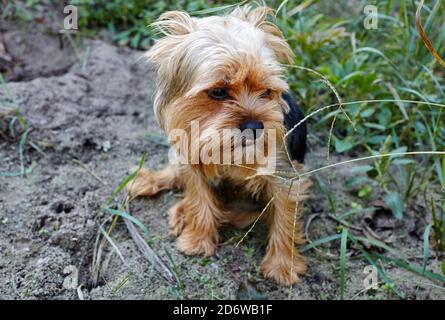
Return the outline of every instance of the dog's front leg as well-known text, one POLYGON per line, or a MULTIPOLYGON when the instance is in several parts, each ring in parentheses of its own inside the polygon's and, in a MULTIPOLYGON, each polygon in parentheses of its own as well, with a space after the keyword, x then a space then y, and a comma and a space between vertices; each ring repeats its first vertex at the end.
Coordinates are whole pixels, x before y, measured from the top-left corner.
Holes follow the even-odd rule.
POLYGON ((223 219, 223 213, 214 194, 207 183, 206 179, 202 176, 200 172, 190 167, 184 170, 185 192, 185 197, 175 208, 180 211, 184 218, 184 228, 177 239, 177 245, 180 251, 190 255, 202 254, 206 256, 210 256, 214 254, 218 240, 218 228, 223 219))
POLYGON ((269 234, 268 235, 268 243, 265 256, 262 262, 261 267, 264 276, 275 279, 279 284, 289 285, 298 281, 298 274, 303 274, 306 270, 306 264, 303 258, 298 251, 294 244, 302 244, 304 241, 301 229, 301 225, 300 221, 303 203, 299 200, 303 198, 303 190, 299 190, 299 185, 286 186, 273 183, 270 192, 274 197, 268 217, 269 234))
POLYGON ((179 189, 183 187, 183 183, 179 175, 179 169, 178 165, 170 164, 163 169, 159 171, 152 171, 142 168, 137 170, 137 175, 134 180, 127 185, 127 189, 131 196, 135 197, 140 196, 153 196, 157 194, 161 191, 171 189, 179 189))

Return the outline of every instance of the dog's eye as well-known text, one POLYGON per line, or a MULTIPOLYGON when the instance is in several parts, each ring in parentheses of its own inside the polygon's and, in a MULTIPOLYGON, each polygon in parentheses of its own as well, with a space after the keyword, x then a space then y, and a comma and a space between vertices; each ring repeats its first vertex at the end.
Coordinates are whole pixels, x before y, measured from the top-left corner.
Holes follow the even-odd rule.
POLYGON ((268 89, 260 95, 260 98, 269 98, 271 94, 271 89, 268 89))
POLYGON ((225 99, 229 97, 228 90, 225 88, 213 88, 215 89, 210 89, 208 92, 208 96, 213 99, 217 100, 221 100, 225 99))

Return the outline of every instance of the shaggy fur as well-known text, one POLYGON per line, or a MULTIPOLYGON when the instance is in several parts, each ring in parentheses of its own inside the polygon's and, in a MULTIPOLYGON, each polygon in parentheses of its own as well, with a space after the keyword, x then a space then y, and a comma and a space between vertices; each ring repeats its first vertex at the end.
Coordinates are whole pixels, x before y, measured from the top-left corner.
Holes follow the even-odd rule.
MULTIPOLYGON (((253 9, 245 5, 226 15, 192 19, 187 13, 174 11, 163 14, 154 25, 163 35, 145 56, 155 67, 157 79, 157 90, 154 102, 154 110, 158 123, 168 135, 177 128, 190 133, 192 121, 199 121, 200 135, 197 141, 189 141, 190 146, 199 142, 199 150, 208 146, 207 134, 229 128, 238 128, 247 118, 261 121, 264 126, 263 138, 267 137, 267 129, 273 129, 277 134, 278 151, 274 153, 265 150, 266 157, 277 162, 277 169, 290 171, 292 167, 283 147, 285 132, 303 116, 287 93, 288 85, 283 79, 283 69, 279 62, 293 63, 293 54, 278 28, 267 20, 271 10, 263 7, 253 9), (221 100, 212 99, 208 93, 215 88, 226 88, 230 94, 229 98, 221 100)), ((177 237, 177 248, 187 254, 213 255, 219 240, 218 229, 222 224, 231 224, 242 229, 250 225, 259 217, 266 219, 268 226, 268 243, 261 267, 264 276, 274 279, 281 284, 289 285, 298 281, 298 275, 305 272, 306 264, 295 246, 304 242, 300 222, 302 200, 306 199, 310 181, 301 179, 291 183, 273 175, 255 175, 255 170, 260 170, 264 165, 254 164, 243 166, 198 163, 194 164, 171 164, 159 172, 142 170, 130 187, 130 193, 135 196, 152 196, 165 189, 183 189, 184 197, 169 210, 169 221, 172 234, 177 237)), ((300 127, 290 137, 289 150, 297 169, 302 170, 306 139, 306 127, 300 127)))

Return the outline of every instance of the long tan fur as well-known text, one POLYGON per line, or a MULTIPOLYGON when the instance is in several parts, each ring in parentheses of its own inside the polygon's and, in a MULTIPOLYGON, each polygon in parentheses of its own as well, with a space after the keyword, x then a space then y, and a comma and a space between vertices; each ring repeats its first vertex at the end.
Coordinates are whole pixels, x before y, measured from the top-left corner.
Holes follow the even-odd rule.
MULTIPOLYGON (((280 151, 274 156, 280 168, 291 169, 282 145, 285 132, 283 125, 283 112, 288 110, 280 94, 288 89, 280 62, 292 63, 293 54, 278 28, 269 20, 271 9, 263 7, 255 8, 245 6, 236 9, 228 15, 192 19, 187 13, 175 11, 164 13, 154 25, 162 36, 145 56, 156 70, 157 90, 154 102, 154 109, 157 120, 167 135, 177 128, 189 133, 192 121, 199 121, 201 135, 198 140, 205 146, 210 143, 205 141, 203 134, 210 131, 220 132, 224 129, 237 127, 245 118, 254 118, 262 121, 264 128, 276 130, 280 151), (231 99, 224 101, 216 101, 209 98, 207 91, 216 87, 224 87, 230 90, 231 99)), ((302 200, 306 198, 310 184, 308 180, 296 181, 292 184, 270 175, 252 177, 259 165, 237 166, 198 163, 194 164, 172 164, 160 172, 142 171, 130 188, 131 194, 151 196, 162 190, 173 188, 184 189, 184 196, 169 212, 169 220, 172 233, 177 237, 177 246, 183 253, 210 255, 214 254, 219 240, 218 229, 222 224, 229 223, 242 228, 256 220, 261 211, 241 213, 228 208, 211 186, 220 181, 229 181, 239 194, 248 196, 263 204, 274 198, 263 215, 269 226, 268 245, 261 267, 263 274, 282 284, 288 285, 296 282, 299 274, 304 273, 307 264, 294 245, 304 242, 300 224, 302 200)))

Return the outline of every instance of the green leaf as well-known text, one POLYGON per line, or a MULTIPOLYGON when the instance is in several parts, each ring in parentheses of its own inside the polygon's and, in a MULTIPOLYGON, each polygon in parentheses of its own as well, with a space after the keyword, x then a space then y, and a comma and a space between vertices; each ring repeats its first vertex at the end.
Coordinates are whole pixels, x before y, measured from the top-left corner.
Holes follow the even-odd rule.
POLYGON ((384 198, 384 202, 387 204, 395 218, 399 220, 403 218, 404 207, 402 198, 401 197, 399 193, 395 192, 391 192, 384 198))
POLYGON ((351 169, 351 173, 356 174, 365 173, 373 169, 373 167, 369 165, 359 165, 361 166, 357 166, 351 169))
POLYGON ((385 136, 383 135, 374 135, 369 137, 365 140, 370 144, 378 144, 378 145, 382 144, 385 140, 385 136))
POLYGON ((356 176, 354 177, 348 178, 345 183, 345 187, 349 189, 352 188, 357 187, 366 182, 368 182, 368 178, 366 177, 360 176, 356 176))
POLYGON ((381 125, 386 127, 387 126, 391 123, 391 119, 392 115, 391 110, 388 108, 382 108, 378 115, 378 120, 381 125))
POLYGON ((441 269, 442 269, 442 273, 445 277, 445 260, 443 263, 442 261, 442 264, 441 269))
POLYGON ((372 192, 373 190, 372 186, 368 185, 365 185, 364 187, 359 190, 358 195, 360 198, 364 198, 369 196, 372 192))
POLYGON ((366 127, 372 129, 376 129, 381 131, 385 131, 386 129, 386 127, 382 125, 375 123, 366 122, 366 123, 362 124, 366 127))
POLYGON ((401 158, 403 159, 395 159, 392 163, 395 165, 406 165, 416 163, 414 160, 410 159, 405 159, 401 158))
POLYGON ((137 33, 132 39, 130 43, 130 46, 133 48, 137 48, 139 44, 141 37, 141 33, 137 33))
POLYGON ((373 169, 367 172, 367 176, 374 179, 377 177, 378 177, 378 170, 374 168, 373 169))
POLYGON ((369 117, 375 113, 375 109, 374 108, 370 108, 365 110, 361 112, 360 111, 360 115, 362 118, 366 118, 369 117))
POLYGON ((336 140, 335 138, 335 148, 337 153, 341 153, 349 150, 353 148, 353 145, 351 141, 345 140, 341 140, 337 138, 336 140))
MULTIPOLYGON (((403 77, 401 73, 400 73, 398 69, 399 69, 384 53, 375 48, 371 47, 363 47, 355 51, 355 54, 358 54, 363 52, 368 53, 372 53, 377 55, 385 59, 394 70, 398 77, 405 83, 407 83, 407 82, 403 77)), ((405 109, 402 109, 402 113, 403 111, 405 116, 406 114, 406 113, 405 109)), ((408 118, 407 116, 404 118, 408 118)))
POLYGON ((121 32, 113 37, 113 40, 116 41, 124 40, 128 40, 128 38, 130 35, 132 30, 128 30, 121 32))
POLYGON ((302 247, 301 252, 304 252, 316 247, 322 244, 327 243, 338 239, 342 236, 338 234, 336 234, 334 235, 329 236, 316 240, 309 244, 302 247))
POLYGON ((25 119, 21 112, 17 109, 16 111, 16 115, 21 126, 23 130, 28 130, 27 124, 25 119))
POLYGON ((136 171, 132 173, 128 176, 126 178, 113 192, 107 201, 107 204, 109 204, 115 196, 123 190, 128 183, 134 179, 137 175, 139 171, 140 170, 136 170, 136 171))
POLYGON ((127 219, 133 222, 134 223, 144 232, 147 237, 148 235, 148 229, 137 219, 126 212, 117 210, 110 208, 102 208, 102 210, 105 214, 106 213, 122 217, 127 219))

